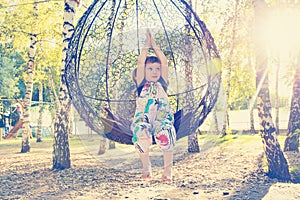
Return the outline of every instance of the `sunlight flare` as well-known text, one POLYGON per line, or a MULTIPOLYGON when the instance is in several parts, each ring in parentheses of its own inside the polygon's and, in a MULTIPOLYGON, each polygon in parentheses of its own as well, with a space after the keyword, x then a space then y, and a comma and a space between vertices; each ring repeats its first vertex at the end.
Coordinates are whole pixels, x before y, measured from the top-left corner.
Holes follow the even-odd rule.
POLYGON ((279 52, 280 53, 284 53, 292 51, 300 48, 300 28, 299 24, 300 18, 300 13, 297 9, 287 8, 285 9, 277 9, 270 12, 266 21, 264 25, 265 25, 264 30, 262 34, 263 39, 266 43, 271 49, 279 52))

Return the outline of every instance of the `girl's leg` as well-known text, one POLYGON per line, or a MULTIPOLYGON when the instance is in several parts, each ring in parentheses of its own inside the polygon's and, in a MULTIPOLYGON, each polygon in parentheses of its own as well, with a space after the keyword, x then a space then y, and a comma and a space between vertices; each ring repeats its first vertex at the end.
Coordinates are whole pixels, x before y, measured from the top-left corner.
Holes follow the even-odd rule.
POLYGON ((144 179, 151 178, 151 173, 152 173, 150 160, 149 157, 149 151, 144 153, 138 152, 142 163, 142 174, 141 178, 144 179))
POLYGON ((162 174, 162 179, 165 181, 171 182, 172 173, 173 159, 173 151, 175 144, 176 136, 175 129, 172 124, 167 124, 163 122, 156 129, 155 134, 155 138, 156 142, 159 146, 163 152, 164 160, 164 170, 162 174))
POLYGON ((162 175, 162 179, 166 181, 171 182, 172 173, 173 159, 173 151, 165 151, 163 152, 164 160, 164 170, 162 175))
POLYGON ((172 173, 173 157, 173 150, 175 145, 176 137, 176 133, 175 129, 173 125, 174 120, 168 100, 164 98, 160 98, 159 100, 160 104, 156 118, 154 124, 155 128, 155 132, 154 133, 156 142, 159 146, 163 152, 164 158, 164 170, 162 175, 162 179, 166 181, 171 182, 172 173))
POLYGON ((137 123, 135 128, 133 128, 134 137, 133 140, 135 147, 136 148, 142 163, 142 174, 141 178, 147 179, 145 178, 151 178, 151 165, 149 157, 149 147, 150 147, 152 143, 151 126, 152 125, 144 122, 140 122, 142 123, 137 123))
POLYGON ((139 153, 139 155, 141 159, 143 167, 143 173, 141 178, 151 178, 151 165, 149 157, 149 148, 151 144, 152 146, 152 136, 153 132, 152 128, 153 126, 151 125, 155 118, 157 113, 157 108, 156 99, 148 99, 144 109, 143 112, 143 123, 140 123, 140 127, 141 131, 139 135, 137 133, 138 139, 137 145, 141 145, 138 147, 139 153))

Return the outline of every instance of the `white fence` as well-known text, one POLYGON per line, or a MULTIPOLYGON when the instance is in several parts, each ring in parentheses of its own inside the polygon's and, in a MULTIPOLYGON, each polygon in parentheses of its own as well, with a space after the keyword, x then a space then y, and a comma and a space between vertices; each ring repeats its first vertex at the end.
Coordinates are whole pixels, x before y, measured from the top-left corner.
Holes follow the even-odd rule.
MULTIPOLYGON (((229 111, 229 129, 234 130, 250 130, 250 110, 240 110, 236 111, 229 111)), ((287 109, 280 109, 279 114, 279 129, 287 129, 288 125, 289 115, 290 111, 287 109)), ((213 114, 211 112, 208 117, 200 128, 201 131, 210 131, 216 128, 215 127, 214 121, 212 118, 213 114)), ((221 130, 223 125, 224 117, 224 112, 217 112, 218 126, 219 130, 221 130)), ((255 109, 253 113, 254 121, 254 126, 256 130, 260 129, 259 121, 257 109, 255 109)), ((272 109, 272 114, 273 122, 275 125, 275 109, 272 109)))

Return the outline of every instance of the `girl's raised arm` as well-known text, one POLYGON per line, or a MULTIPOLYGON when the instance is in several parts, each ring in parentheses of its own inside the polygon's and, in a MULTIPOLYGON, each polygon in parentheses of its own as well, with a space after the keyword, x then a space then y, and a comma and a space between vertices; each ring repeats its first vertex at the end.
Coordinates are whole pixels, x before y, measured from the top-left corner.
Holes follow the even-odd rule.
POLYGON ((145 62, 148 55, 148 51, 151 46, 151 35, 149 30, 147 30, 146 37, 146 41, 144 46, 141 51, 141 52, 138 58, 137 64, 137 68, 136 81, 138 87, 144 79, 145 71, 145 62))
POLYGON ((166 56, 164 54, 156 44, 154 39, 151 34, 149 30, 151 42, 151 46, 153 49, 156 55, 160 61, 161 63, 161 77, 166 81, 164 82, 168 83, 168 62, 166 56))

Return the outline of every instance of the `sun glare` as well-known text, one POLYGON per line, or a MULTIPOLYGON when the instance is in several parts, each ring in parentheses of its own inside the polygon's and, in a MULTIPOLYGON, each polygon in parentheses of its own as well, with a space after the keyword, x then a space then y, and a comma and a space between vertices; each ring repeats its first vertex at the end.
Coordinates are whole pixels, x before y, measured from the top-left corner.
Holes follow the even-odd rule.
POLYGON ((298 9, 293 9, 289 8, 285 9, 284 8, 279 10, 275 10, 271 12, 265 24, 264 30, 264 40, 269 48, 278 52, 289 52, 300 48, 300 28, 299 24, 300 20, 300 13, 298 9))

